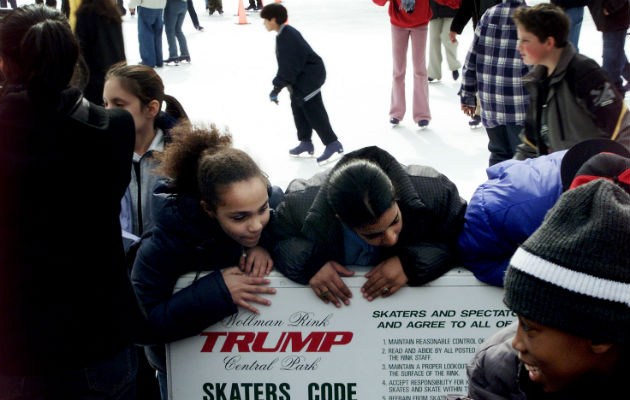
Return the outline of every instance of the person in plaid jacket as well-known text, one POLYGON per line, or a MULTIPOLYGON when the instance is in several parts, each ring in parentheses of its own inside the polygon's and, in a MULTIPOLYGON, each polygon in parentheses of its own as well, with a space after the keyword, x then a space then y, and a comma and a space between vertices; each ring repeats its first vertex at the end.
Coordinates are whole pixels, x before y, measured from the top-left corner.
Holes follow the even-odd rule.
POLYGON ((524 122, 529 100, 529 97, 522 84, 522 77, 528 73, 529 69, 523 62, 517 48, 518 43, 517 28, 510 16, 515 9, 526 4, 523 0, 503 0, 502 3, 488 9, 479 22, 476 28, 472 45, 467 55, 463 69, 462 84, 460 92, 462 110, 472 118, 476 105, 475 94, 479 95, 482 110, 481 117, 489 138, 490 166, 507 159, 511 159, 521 141, 519 137, 524 122))

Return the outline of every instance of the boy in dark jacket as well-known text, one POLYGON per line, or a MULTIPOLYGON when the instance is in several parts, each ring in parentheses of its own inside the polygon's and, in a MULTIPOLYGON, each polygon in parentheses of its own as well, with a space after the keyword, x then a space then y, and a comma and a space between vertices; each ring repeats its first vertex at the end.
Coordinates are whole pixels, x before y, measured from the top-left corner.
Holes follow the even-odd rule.
POLYGON ((317 163, 324 164, 331 161, 344 152, 343 147, 332 129, 321 95, 321 87, 325 80, 326 73, 322 59, 318 56, 295 28, 285 24, 288 17, 286 8, 279 3, 272 3, 264 7, 260 13, 267 31, 277 31, 276 44, 276 55, 278 63, 278 71, 272 83, 274 87, 269 96, 271 101, 278 104, 278 94, 286 86, 291 94, 291 106, 300 144, 288 152, 292 156, 299 156, 305 153, 312 156, 315 151, 311 140, 312 130, 315 130, 325 146, 325 150, 317 159, 317 163))
POLYGON ((523 159, 537 156, 568 148, 584 140, 592 138, 604 138, 618 141, 626 147, 630 146, 630 119, 623 98, 614 86, 603 69, 593 60, 576 52, 573 46, 567 40, 569 28, 569 19, 559 7, 544 2, 531 8, 519 8, 511 15, 517 26, 519 40, 518 49, 525 65, 534 65, 531 71, 523 77, 523 84, 530 96, 530 102, 525 120, 525 126, 522 135, 523 143, 519 145, 514 158, 523 159))

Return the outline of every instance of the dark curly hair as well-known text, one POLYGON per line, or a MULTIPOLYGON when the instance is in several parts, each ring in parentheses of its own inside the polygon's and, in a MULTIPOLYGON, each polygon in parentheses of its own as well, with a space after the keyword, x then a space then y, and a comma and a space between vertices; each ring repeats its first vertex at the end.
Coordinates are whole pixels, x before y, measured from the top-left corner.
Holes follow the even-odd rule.
POLYGON ((228 133, 220 133, 214 124, 207 128, 194 127, 186 123, 174 127, 171 131, 172 142, 166 146, 165 150, 155 157, 161 162, 157 172, 171 179, 171 184, 177 192, 197 197, 214 209, 219 203, 222 191, 232 183, 247 180, 253 177, 260 177, 268 187, 268 179, 251 157, 241 150, 232 148, 232 136, 228 133))

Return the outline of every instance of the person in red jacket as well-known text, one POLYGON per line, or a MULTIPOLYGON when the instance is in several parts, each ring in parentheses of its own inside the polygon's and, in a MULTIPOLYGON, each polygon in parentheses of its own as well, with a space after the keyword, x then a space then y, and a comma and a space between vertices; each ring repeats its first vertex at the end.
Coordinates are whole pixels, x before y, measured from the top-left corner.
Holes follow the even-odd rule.
POLYGON ((413 121, 422 129, 427 127, 431 118, 428 100, 428 85, 425 55, 428 24, 432 14, 428 0, 372 0, 376 5, 383 6, 389 1, 389 12, 392 31, 393 77, 390 113, 390 123, 395 126, 403 119, 406 110, 405 93, 405 77, 408 42, 411 37, 412 51, 414 70, 413 121))

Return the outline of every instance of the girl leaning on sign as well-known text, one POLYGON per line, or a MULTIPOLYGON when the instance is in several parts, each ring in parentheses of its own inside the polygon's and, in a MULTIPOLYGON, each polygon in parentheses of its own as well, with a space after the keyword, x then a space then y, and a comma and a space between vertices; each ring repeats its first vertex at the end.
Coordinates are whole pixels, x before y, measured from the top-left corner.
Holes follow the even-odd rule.
MULTIPOLYGON (((267 249, 267 235, 265 229, 270 219, 270 186, 266 177, 253 160, 244 152, 231 147, 231 136, 218 132, 214 126, 209 130, 191 128, 189 124, 182 124, 171 131, 172 141, 159 156, 161 174, 171 179, 158 183, 154 191, 153 210, 155 226, 150 235, 143 238, 132 271, 132 283, 150 321, 165 343, 181 339, 198 334, 205 328, 236 312, 238 305, 257 314, 253 302, 268 306, 271 302, 258 294, 273 294, 276 290, 263 286, 270 282, 263 276, 270 272, 273 263, 267 249), (199 271, 212 271, 187 287, 173 294, 175 283, 182 274, 199 271)), ((146 348, 148 360, 157 371, 163 400, 167 395, 164 345, 146 348)))
POLYGON ((342 302, 347 305, 352 294, 340 277, 354 274, 345 265, 375 266, 366 276, 368 281, 361 288, 362 295, 370 301, 379 296, 387 297, 405 285, 418 286, 437 278, 455 265, 455 245, 463 224, 466 204, 459 196, 456 187, 448 178, 432 168, 415 165, 404 166, 388 153, 377 147, 368 147, 350 153, 343 157, 330 173, 318 174, 307 181, 298 179, 290 183, 283 202, 278 206, 273 228, 277 241, 274 250, 274 259, 279 269, 292 280, 311 286, 316 294, 326 303, 331 302, 340 307, 342 302))

